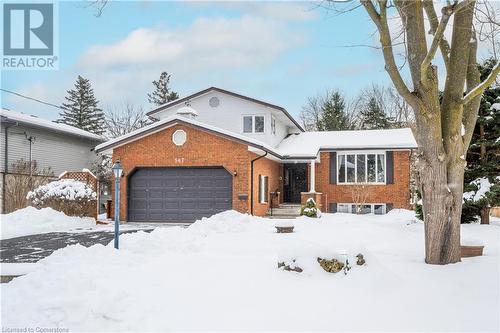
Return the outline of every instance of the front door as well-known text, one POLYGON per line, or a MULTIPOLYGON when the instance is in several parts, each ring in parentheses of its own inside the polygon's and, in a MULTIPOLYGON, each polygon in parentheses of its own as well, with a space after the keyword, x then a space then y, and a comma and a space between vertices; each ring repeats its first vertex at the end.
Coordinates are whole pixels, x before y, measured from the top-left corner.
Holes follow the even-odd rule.
POLYGON ((301 203, 301 192, 307 192, 307 163, 295 163, 293 164, 284 164, 284 202, 291 203, 301 203))

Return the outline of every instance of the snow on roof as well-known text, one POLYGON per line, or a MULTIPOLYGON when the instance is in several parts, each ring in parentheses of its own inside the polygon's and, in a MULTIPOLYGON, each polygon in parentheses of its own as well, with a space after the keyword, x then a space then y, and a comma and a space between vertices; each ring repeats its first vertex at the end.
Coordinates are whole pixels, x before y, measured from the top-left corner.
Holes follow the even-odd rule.
POLYGON ((105 140, 103 137, 93 133, 65 124, 56 123, 52 121, 21 113, 10 110, 2 109, 0 111, 0 116, 10 119, 10 120, 39 127, 45 128, 73 135, 101 141, 105 140))
POLYGON ((266 151, 267 151, 276 156, 281 156, 273 147, 255 139, 245 136, 226 130, 189 118, 179 115, 171 116, 129 133, 121 136, 100 144, 95 147, 96 152, 102 152, 114 147, 144 136, 148 134, 156 133, 158 127, 162 128, 162 124, 166 126, 171 123, 173 124, 182 122, 199 127, 231 137, 237 140, 246 142, 253 146, 259 147, 266 151))
POLYGON ((417 148, 417 144, 410 128, 404 128, 402 129, 364 130, 337 131, 305 132, 291 135, 283 140, 276 148, 279 152, 285 156, 314 156, 318 153, 320 149, 340 149, 344 150, 369 149, 404 149, 417 148))
POLYGON ((346 131, 318 132, 305 132, 298 134, 291 135, 282 141, 277 147, 273 147, 267 144, 249 137, 226 130, 192 119, 178 115, 174 115, 124 135, 100 144, 95 148, 97 152, 109 152, 115 147, 140 138, 146 135, 154 133, 169 125, 183 122, 189 124, 209 130, 247 143, 251 146, 264 150, 277 157, 285 159, 314 158, 318 153, 320 149, 405 149, 417 148, 416 142, 410 129, 368 130, 346 131))

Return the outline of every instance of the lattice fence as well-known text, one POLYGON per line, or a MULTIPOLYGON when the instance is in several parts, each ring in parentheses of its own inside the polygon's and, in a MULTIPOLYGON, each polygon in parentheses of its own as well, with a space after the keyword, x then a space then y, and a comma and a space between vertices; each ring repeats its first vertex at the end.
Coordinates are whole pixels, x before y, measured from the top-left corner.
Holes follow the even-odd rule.
POLYGON ((90 187, 96 192, 98 191, 98 181, 96 177, 89 171, 66 171, 58 178, 63 179, 71 179, 77 181, 79 181, 85 183, 90 187))

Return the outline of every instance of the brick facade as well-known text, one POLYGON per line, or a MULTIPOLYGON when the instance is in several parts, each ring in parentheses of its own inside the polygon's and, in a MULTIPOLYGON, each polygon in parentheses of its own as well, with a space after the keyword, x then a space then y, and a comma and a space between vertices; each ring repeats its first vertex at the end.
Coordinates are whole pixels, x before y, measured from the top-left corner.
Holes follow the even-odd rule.
MULTIPOLYGON (((113 161, 121 160, 124 171, 124 176, 121 181, 121 201, 120 210, 121 220, 127 220, 127 185, 128 179, 135 169, 143 167, 224 167, 232 176, 232 205, 233 209, 243 213, 250 213, 250 202, 251 160, 260 156, 249 151, 247 144, 200 129, 187 124, 177 124, 170 127, 115 148, 113 152, 113 161), (183 129, 187 134, 187 140, 185 144, 177 147, 172 141, 172 134, 179 129, 183 129)), ((394 208, 410 208, 409 173, 409 151, 394 151, 394 184, 380 185, 367 185, 368 197, 367 203, 391 203, 394 208)), ((267 203, 259 203, 259 175, 268 176, 268 192, 273 192, 277 190, 283 193, 283 164, 266 158, 262 158, 254 162, 254 184, 253 203, 254 215, 263 216, 267 213, 270 203, 269 194, 267 203)), ((320 158, 321 163, 316 164, 316 191, 322 193, 321 202, 324 211, 328 211, 330 203, 353 202, 352 195, 352 185, 335 185, 329 184, 329 176, 330 154, 322 151, 320 158)))
MULTIPOLYGON (((367 193, 367 203, 388 203, 392 204, 394 208, 402 208, 411 209, 410 202, 410 151, 394 151, 394 180, 393 184, 379 185, 367 185, 364 189, 367 193)), ((327 152, 322 152, 320 157, 321 163, 316 164, 316 191, 323 193, 323 203, 328 210, 331 203, 353 203, 353 196, 354 186, 350 185, 335 185, 329 183, 330 172, 329 168, 330 162, 330 154, 327 152)))
MULTIPOLYGON (((259 156, 249 151, 247 145, 183 124, 178 124, 124 145, 113 149, 113 161, 121 160, 124 172, 121 182, 120 212, 121 220, 127 220, 127 184, 128 178, 136 168, 145 167, 224 167, 229 173, 233 175, 232 204, 233 209, 243 213, 250 213, 250 160, 259 156), (177 147, 172 141, 172 134, 179 129, 183 129, 187 134, 187 140, 185 144, 177 147), (249 195, 247 200, 239 198, 240 194, 249 195)), ((269 190, 273 191, 279 186, 280 164, 264 158, 254 162, 254 215, 265 215, 270 204, 259 204, 258 199, 258 174, 269 176, 269 190)))
MULTIPOLYGON (((267 203, 263 204, 259 202, 259 175, 264 175, 269 177, 268 182, 268 192, 273 192, 278 191, 282 193, 283 189, 283 184, 281 175, 283 174, 283 169, 282 164, 268 159, 263 158, 258 160, 254 164, 254 215, 261 216, 265 216, 269 208, 271 198, 268 194, 267 203)), ((257 157, 255 154, 253 158, 257 157)))

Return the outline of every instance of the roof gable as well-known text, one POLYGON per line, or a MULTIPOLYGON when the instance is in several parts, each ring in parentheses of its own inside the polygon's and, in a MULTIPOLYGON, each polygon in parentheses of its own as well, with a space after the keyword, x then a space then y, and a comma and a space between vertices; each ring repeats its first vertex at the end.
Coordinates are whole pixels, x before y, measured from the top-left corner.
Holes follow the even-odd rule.
POLYGON ((152 117, 159 112, 163 111, 180 104, 204 95, 210 92, 217 92, 248 101, 283 112, 292 122, 300 131, 304 131, 301 125, 288 113, 286 109, 280 106, 267 102, 243 95, 236 93, 223 89, 215 87, 210 87, 185 97, 169 102, 154 109, 148 112, 147 115, 152 117))
POLYGON ((188 118, 176 115, 154 123, 127 134, 108 141, 95 147, 96 152, 99 153, 108 152, 115 148, 149 135, 153 134, 176 124, 183 124, 197 128, 235 141, 240 142, 258 149, 268 152, 272 155, 279 158, 281 157, 277 151, 272 147, 257 140, 222 129, 188 118))

